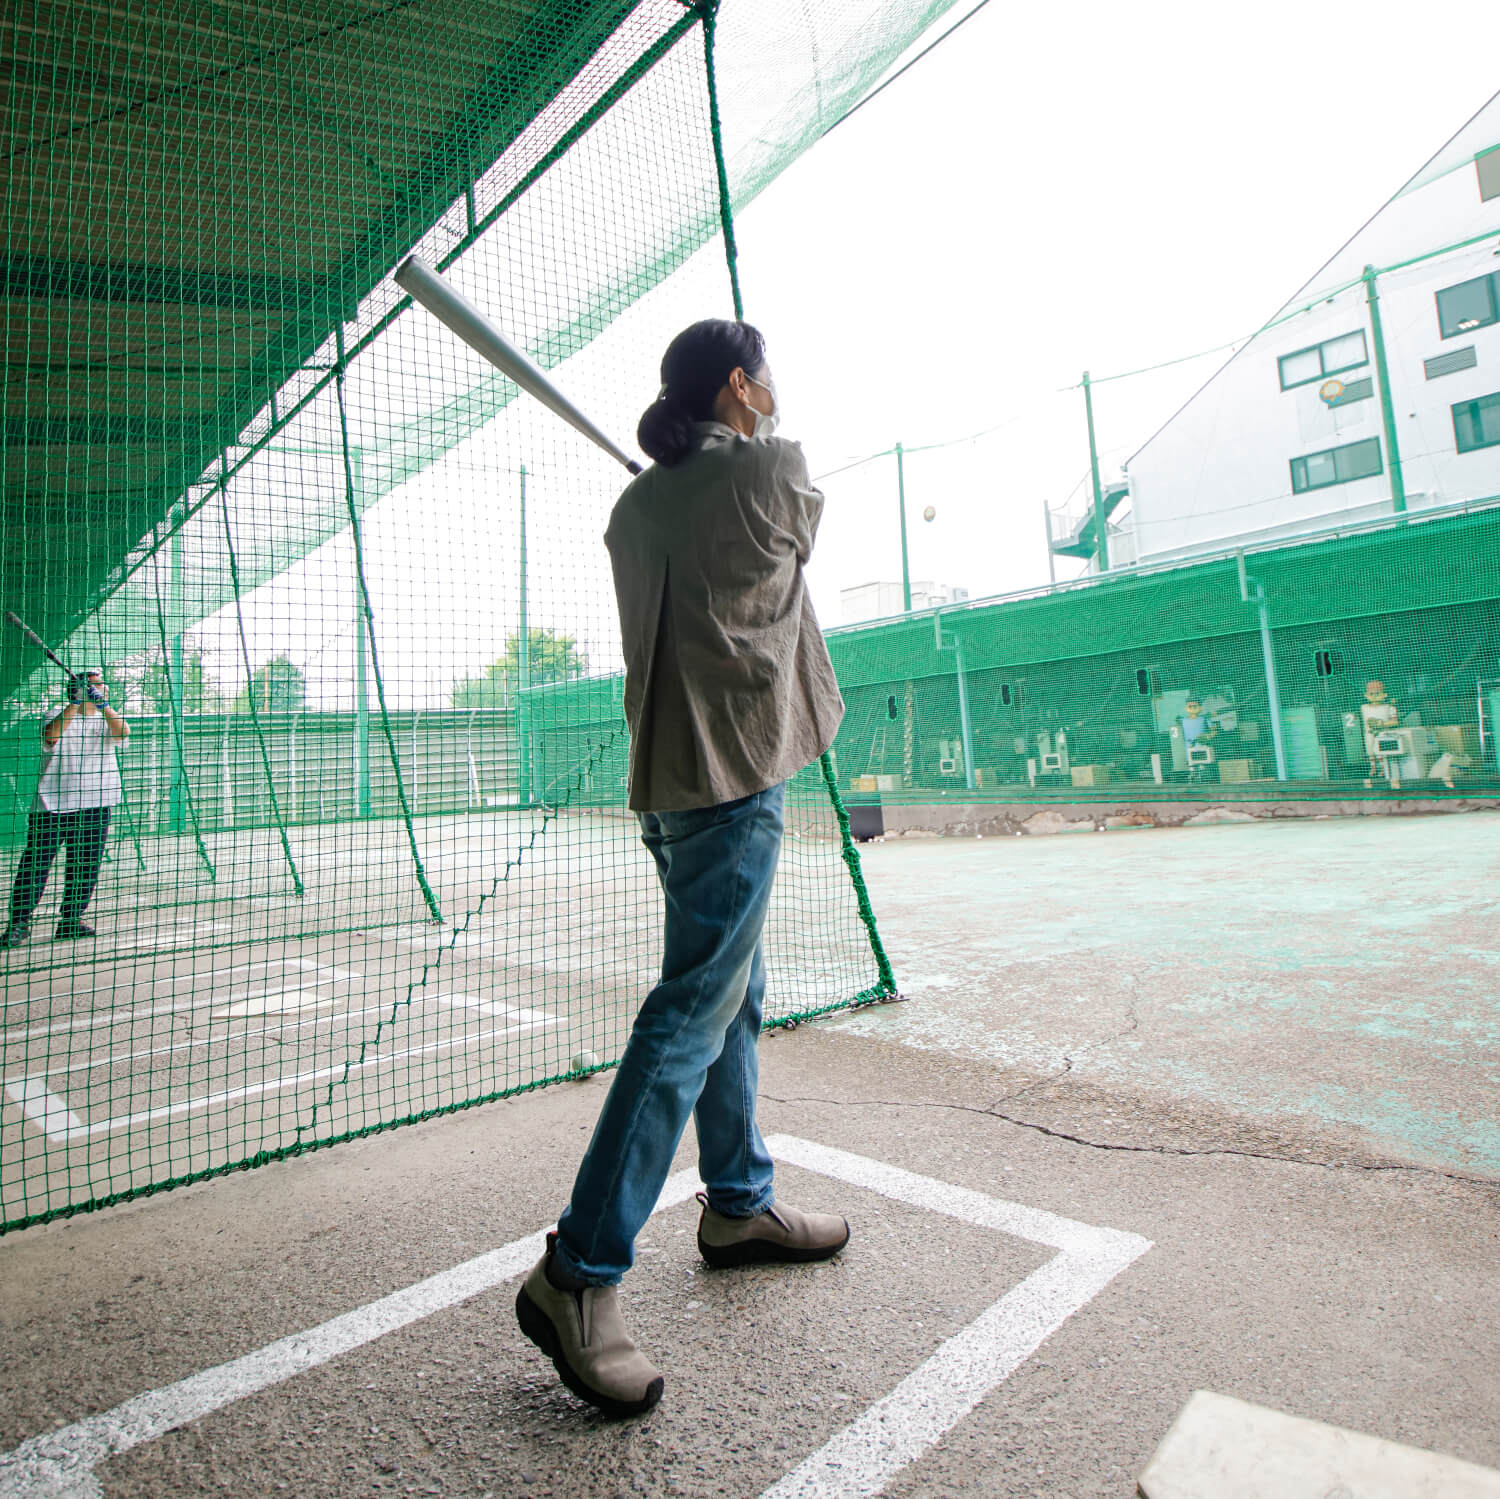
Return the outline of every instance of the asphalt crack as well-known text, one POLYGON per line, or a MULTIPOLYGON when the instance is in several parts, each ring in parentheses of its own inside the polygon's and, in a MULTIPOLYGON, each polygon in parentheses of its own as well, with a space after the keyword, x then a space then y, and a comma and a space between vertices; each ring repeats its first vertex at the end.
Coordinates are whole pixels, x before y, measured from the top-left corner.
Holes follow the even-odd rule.
MULTIPOLYGON (((1414 1163, 1342 1161, 1241 1149, 1227 1146, 1197 1148, 1098 1140, 1002 1112, 997 1106, 983 1107, 929 1100, 830 1098, 808 1096, 780 1097, 762 1091, 762 1097, 779 1104, 823 1104, 838 1107, 910 1108, 962 1112, 993 1118, 1053 1139, 1104 1152, 1182 1157, 1231 1157, 1334 1171, 1354 1171, 1368 1173, 1408 1173, 1438 1178, 1494 1190, 1500 1187, 1500 1178, 1478 1177, 1414 1163)), ((1040 1086, 1038 1082, 1003 1098, 998 1103, 1040 1086)), ((1040 1081, 1053 1081, 1067 1073, 1067 1066, 1052 1078, 1040 1081)))

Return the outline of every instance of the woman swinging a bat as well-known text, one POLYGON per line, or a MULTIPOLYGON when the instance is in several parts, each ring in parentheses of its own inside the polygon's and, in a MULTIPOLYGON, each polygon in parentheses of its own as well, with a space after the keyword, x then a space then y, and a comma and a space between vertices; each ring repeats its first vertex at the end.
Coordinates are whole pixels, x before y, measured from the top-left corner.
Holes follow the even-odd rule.
POLYGON ((614 1289, 633 1261, 633 1241, 653 1210, 690 1114, 696 1122, 702 1180, 698 1249, 710 1267, 827 1259, 844 1247, 850 1230, 843 1217, 801 1212, 773 1196, 773 1166, 756 1123, 757 1051, 766 974, 760 939, 781 846, 786 781, 830 746, 844 709, 803 576, 823 507, 798 444, 773 436, 779 412, 761 334, 746 323, 710 319, 674 338, 661 364, 661 392, 639 421, 638 439, 655 464, 629 484, 614 509, 605 538, 612 560, 626 664, 625 709, 631 733, 629 796, 664 891, 666 919, 662 975, 642 1005, 557 1230, 517 1298, 518 1319, 574 1392, 610 1415, 648 1410, 662 1395, 663 1377, 630 1338, 614 1289))

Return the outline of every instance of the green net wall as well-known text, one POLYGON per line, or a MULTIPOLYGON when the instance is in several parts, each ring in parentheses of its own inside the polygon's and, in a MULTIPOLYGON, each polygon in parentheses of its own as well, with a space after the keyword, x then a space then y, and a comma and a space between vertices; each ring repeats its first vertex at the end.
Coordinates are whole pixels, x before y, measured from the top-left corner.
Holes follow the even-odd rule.
MULTIPOLYGON (((25 941, 0 952, 0 1193, 6 1230, 610 1065, 658 962, 659 892, 625 804, 617 623, 602 533, 622 473, 399 294, 389 273, 414 248, 485 309, 609 432, 630 441, 667 338, 687 321, 732 307, 723 236, 729 214, 842 116, 946 5, 839 0, 817 7, 745 0, 718 17, 713 53, 722 118, 723 192, 710 118, 704 7, 669 1, 512 5, 480 0, 331 0, 287 10, 240 3, 60 7, 22 2, 0 31, 11 133, 2 267, 7 301, 0 599, 76 668, 100 665, 130 736, 117 750, 122 782, 85 940, 53 941, 65 879, 61 854, 25 941)), ((815 765, 797 779, 768 941, 772 1023, 893 993, 831 778, 815 765)), ((13 628, 0 641, 0 823, 11 876, 21 859, 41 761, 40 727, 61 707, 64 676, 13 628)))
POLYGON ((1500 797, 1500 507, 1463 515, 1387 522, 1347 536, 1256 551, 1187 566, 1120 573, 1017 597, 831 632, 830 647, 849 708, 835 748, 841 782, 851 793, 920 800, 1368 799, 1500 797))

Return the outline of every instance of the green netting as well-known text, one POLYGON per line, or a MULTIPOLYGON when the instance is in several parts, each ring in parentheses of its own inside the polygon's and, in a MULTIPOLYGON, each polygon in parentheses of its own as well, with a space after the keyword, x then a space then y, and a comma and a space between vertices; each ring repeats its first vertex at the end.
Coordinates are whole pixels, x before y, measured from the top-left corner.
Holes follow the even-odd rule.
MULTIPOLYGON (((688 320, 733 306, 724 253, 730 215, 854 105, 948 1, 835 0, 694 7, 672 0, 515 6, 487 0, 336 0, 290 8, 176 2, 134 12, 100 4, 12 6, 0 42, 11 84, 3 266, 7 313, 0 598, 75 666, 101 664, 130 732, 89 941, 53 943, 60 866, 24 944, 2 952, 1 1231, 611 1065, 658 962, 659 892, 623 800, 626 756, 616 618, 602 531, 622 474, 398 293, 389 272, 414 248, 501 322, 607 431, 629 440, 667 338, 688 320), (720 160, 709 114, 712 75, 722 124, 720 160)), ((772 1023, 894 993, 828 764, 797 777, 769 935, 772 1023)), ((58 709, 62 676, 12 629, 0 643, 0 830, 18 858, 38 776, 40 724, 58 709)))
POLYGON ((1019 596, 830 632, 829 647, 849 707, 834 750, 845 788, 896 799, 1061 800, 1457 798, 1500 795, 1500 507, 1465 514, 1395 519, 1324 540, 1273 544, 1184 566, 1133 569, 1019 596))

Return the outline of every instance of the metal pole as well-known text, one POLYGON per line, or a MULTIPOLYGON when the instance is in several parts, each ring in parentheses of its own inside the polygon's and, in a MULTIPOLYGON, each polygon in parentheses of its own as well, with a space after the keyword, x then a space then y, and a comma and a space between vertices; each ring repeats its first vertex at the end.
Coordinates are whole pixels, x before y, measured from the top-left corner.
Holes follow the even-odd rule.
POLYGON ((185 674, 182 629, 183 612, 182 601, 183 527, 179 524, 173 533, 170 546, 169 587, 169 606, 173 633, 170 637, 167 666, 170 677, 169 706, 175 753, 169 791, 168 824, 170 832, 179 833, 184 829, 185 768, 182 762, 182 747, 184 743, 183 711, 185 674))
POLYGON ((530 687, 530 653, 527 588, 528 576, 526 496, 526 470, 523 464, 520 470, 519 513, 520 569, 520 605, 516 723, 519 754, 518 799, 524 806, 532 803, 532 768, 529 691, 530 687))
POLYGON ((354 597, 356 624, 356 725, 355 758, 357 812, 360 817, 369 817, 371 813, 371 800, 368 685, 368 627, 360 587, 356 577, 354 597))
POLYGON ((898 441, 894 448, 897 464, 899 513, 901 545, 903 595, 903 608, 905 612, 910 612, 912 608, 904 482, 904 452, 902 444, 898 441))
POLYGON ((1093 415, 1090 376, 1086 370, 1081 377, 1085 399, 1093 498, 1093 510, 1096 532, 1096 553, 1099 573, 1107 572, 1109 567, 1107 533, 1105 520, 1093 415))
POLYGON ((1050 507, 1044 499, 1043 503, 1047 540, 1047 548, 1049 568, 1049 576, 1051 584, 1055 586, 1056 582, 1055 565, 1055 557, 1053 549, 1053 538, 1050 507))
POLYGON ((962 636, 953 631, 958 695, 965 766, 966 787, 971 790, 975 788, 975 778, 972 736, 966 681, 966 674, 962 636))
POLYGON ((1242 601, 1257 603, 1264 669, 1278 780, 1284 782, 1289 780, 1277 676, 1269 617, 1267 597, 1263 585, 1257 580, 1252 580, 1246 570, 1244 554, 1241 550, 1237 556, 1242 601), (1254 582, 1253 594, 1250 586, 1254 582))
POLYGON ((1258 605, 1264 666, 1268 692, 1268 699, 1272 720, 1272 730, 1278 780, 1284 782, 1289 779, 1281 713, 1281 708, 1266 596, 1263 585, 1256 583, 1256 601, 1258 605))
MULTIPOLYGON (((372 815, 369 725, 369 645, 368 634, 369 628, 359 576, 357 549, 355 556, 354 603, 356 630, 355 695, 355 735, 354 756, 356 815, 364 819, 372 815)), ((342 446, 357 497, 362 493, 362 453, 348 445, 346 436, 342 446)))
POLYGON ((1394 512, 1405 513, 1407 505, 1390 385, 1376 283, 1376 269, 1368 264, 1361 275, 1366 287, 1382 416, 1389 464, 1391 496, 1394 512))

